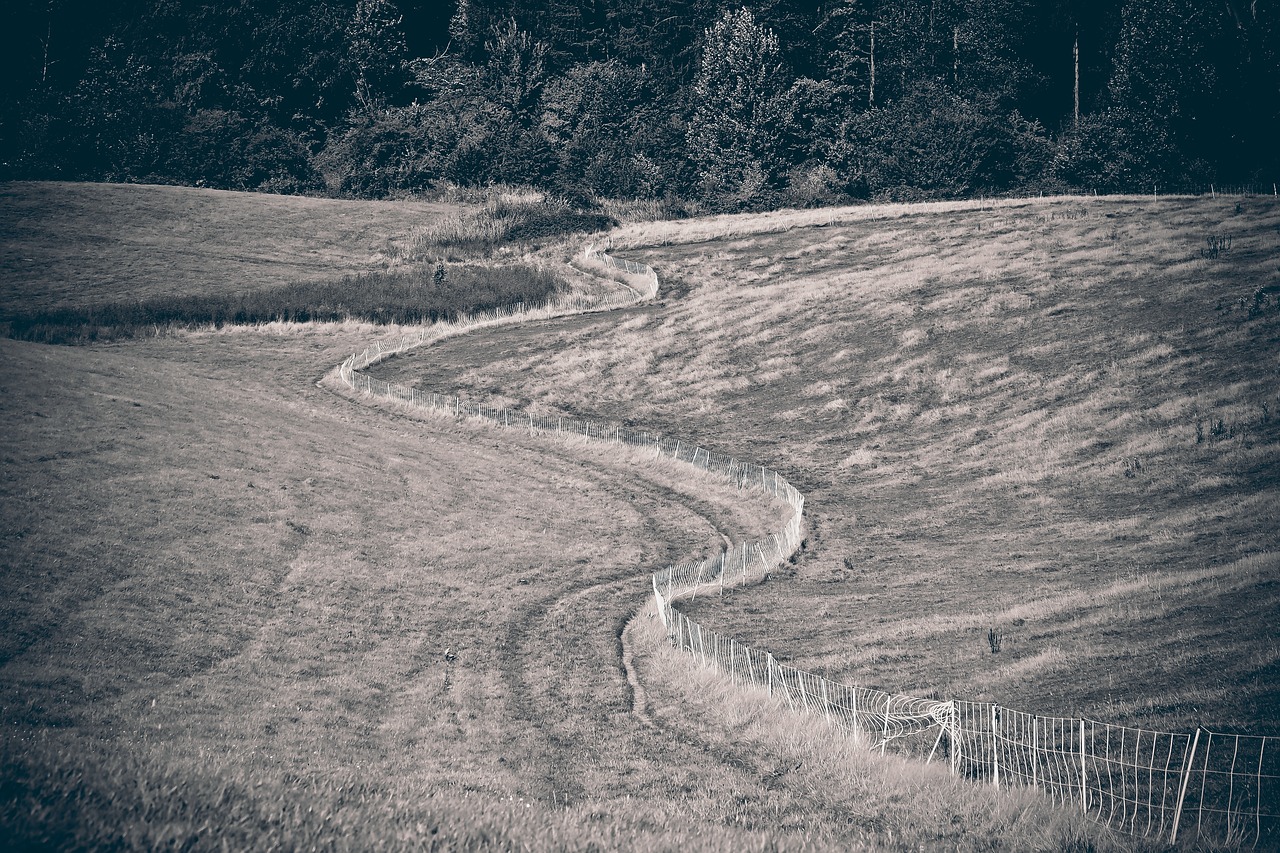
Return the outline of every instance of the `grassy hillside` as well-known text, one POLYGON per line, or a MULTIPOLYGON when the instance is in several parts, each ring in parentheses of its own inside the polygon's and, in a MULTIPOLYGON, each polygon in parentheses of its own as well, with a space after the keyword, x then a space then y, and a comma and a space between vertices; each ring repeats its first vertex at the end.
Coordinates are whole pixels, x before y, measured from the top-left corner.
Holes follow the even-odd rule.
MULTIPOLYGON (((645 615, 620 640, 655 567, 776 526, 778 510, 650 460, 370 405, 316 384, 343 357, 389 329, 351 324, 275 324, 68 348, 0 340, 0 623, 0 847, 148 849, 619 849, 915 849, 922 845, 1018 850, 1109 847, 1106 836, 1032 797, 957 785, 937 771, 824 749, 821 731, 796 731, 793 717, 762 702, 722 694, 659 644, 645 615)), ((324 208, 366 224, 333 234, 315 202, 150 187, 8 187, 0 217, 28 223, 30 247, 11 235, 2 265, 11 299, 26 304, 88 304, 122 295, 236 288, 246 263, 287 281, 306 272, 309 246, 326 258, 324 276, 382 265, 359 248, 423 215, 415 206, 373 205, 324 208), (61 214, 47 205, 69 197, 83 214, 61 214)), ((501 359, 487 335, 467 338, 478 352, 501 359)), ((540 325, 551 337, 581 319, 540 325)), ((650 308, 628 322, 647 323, 663 316, 650 308)))
POLYGON ((13 183, 0 186, 0 314, 183 295, 208 296, 371 272, 397 262, 412 243, 414 229, 428 222, 457 219, 472 210, 468 205, 413 202, 358 202, 193 189, 167 186, 53 183, 13 183))
POLYGON ((810 213, 642 226, 614 241, 668 244, 631 254, 657 267, 666 285, 667 308, 617 323, 600 318, 534 342, 517 330, 494 338, 484 359, 447 344, 429 360, 400 359, 381 367, 384 377, 481 389, 539 405, 659 427, 779 468, 807 495, 808 544, 792 578, 693 606, 695 618, 801 666, 850 682, 925 695, 979 699, 1046 714, 1068 714, 1179 731, 1199 725, 1262 734, 1280 734, 1280 652, 1273 641, 1280 586, 1280 207, 1270 199, 1174 199, 1068 200, 859 208, 822 227, 810 213), (987 642, 992 629, 1003 637, 999 654, 987 642))

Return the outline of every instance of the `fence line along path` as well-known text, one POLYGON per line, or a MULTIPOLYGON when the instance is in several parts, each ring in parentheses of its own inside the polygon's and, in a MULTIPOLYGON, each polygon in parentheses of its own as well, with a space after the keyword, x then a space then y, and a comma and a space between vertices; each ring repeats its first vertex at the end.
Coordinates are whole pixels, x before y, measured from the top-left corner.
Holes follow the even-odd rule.
POLYGON ((580 419, 543 416, 388 383, 359 372, 389 357, 478 328, 568 314, 624 307, 657 296, 659 281, 651 266, 611 257, 588 246, 583 259, 619 273, 627 288, 555 300, 542 308, 527 309, 522 304, 441 322, 350 356, 338 368, 340 379, 352 388, 413 405, 536 432, 569 434, 643 449, 728 478, 740 489, 780 499, 793 510, 786 525, 761 539, 734 544, 713 557, 664 568, 650 576, 652 592, 670 643, 740 684, 763 688, 792 710, 824 718, 870 749, 899 751, 948 762, 951 773, 996 786, 1029 786, 1117 831, 1176 842, 1190 838, 1263 849, 1280 849, 1280 738, 1228 734, 1201 728, 1191 733, 1158 732, 1074 718, 1045 717, 987 703, 920 698, 837 682, 778 662, 771 653, 742 644, 690 620, 675 605, 701 592, 756 583, 793 555, 801 542, 804 498, 779 472, 681 439, 580 419))

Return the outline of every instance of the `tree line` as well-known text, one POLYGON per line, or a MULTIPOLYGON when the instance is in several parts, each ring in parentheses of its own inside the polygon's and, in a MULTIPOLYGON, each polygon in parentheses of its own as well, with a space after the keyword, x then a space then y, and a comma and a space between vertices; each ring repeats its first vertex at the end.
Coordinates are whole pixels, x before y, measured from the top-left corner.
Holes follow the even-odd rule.
POLYGON ((723 210, 812 205, 856 198, 928 198, 1045 190, 1147 191, 1192 183, 1270 181, 1280 174, 1280 35, 1275 4, 1266 0, 1049 0, 829 0, 825 2, 678 0, 458 0, 452 3, 375 0, 251 0, 198 4, 166 0, 19 0, 0 69, 9 82, 0 100, 0 172, 6 177, 169 182, 235 189, 383 197, 430 192, 440 185, 525 184, 570 197, 658 197, 723 210))

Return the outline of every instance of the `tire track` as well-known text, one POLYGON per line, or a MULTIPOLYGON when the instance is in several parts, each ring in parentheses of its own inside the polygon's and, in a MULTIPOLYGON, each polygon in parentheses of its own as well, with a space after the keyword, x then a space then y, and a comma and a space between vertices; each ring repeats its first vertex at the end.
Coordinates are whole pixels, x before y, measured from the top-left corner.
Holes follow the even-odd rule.
MULTIPOLYGON (((617 758, 619 740, 627 740, 629 749, 657 760, 669 759, 671 739, 635 741, 637 733, 662 728, 650 715, 627 638, 627 629, 648 593, 636 595, 636 565, 617 565, 605 577, 574 575, 569 584, 521 604, 500 631, 502 650, 499 676, 505 695, 502 700, 515 724, 504 749, 517 754, 526 796, 557 805, 588 799, 582 737, 595 735, 601 754, 589 756, 600 761, 610 752, 617 758), (600 662, 613 658, 613 677, 601 680, 600 662), (554 677, 541 677, 539 663, 554 657, 547 669, 554 677), (617 717, 631 721, 627 731, 617 731, 617 717), (576 638, 564 629, 567 623, 580 632, 576 638), (576 710, 579 716, 566 718, 565 710, 576 710), (574 768, 574 758, 584 761, 584 767, 574 768)), ((599 466, 586 473, 579 466, 573 472, 608 493, 631 492, 628 502, 636 511, 642 530, 641 542, 666 545, 648 558, 670 566, 682 550, 668 541, 670 529, 687 529, 690 515, 727 543, 736 541, 727 534, 736 533, 721 517, 725 513, 713 502, 673 489, 633 468, 609 473, 599 466), (642 488, 623 489, 621 483, 643 481, 642 488), (672 513, 685 513, 680 525, 672 525, 672 513)), ((481 325, 519 323, 525 334, 541 335, 602 321, 596 316, 583 316, 579 316, 480 318, 385 346, 378 345, 342 363, 337 372, 344 384, 394 399, 413 400, 416 392, 356 372, 399 354, 481 325)), ((539 454, 563 465, 586 465, 570 448, 548 447, 549 442, 540 444, 539 454)), ((636 303, 619 309, 627 315, 655 310, 650 304, 632 308, 647 297, 637 291, 636 303)), ((705 759, 705 746, 692 743, 687 735, 676 740, 705 759)), ((482 350, 503 345, 479 335, 476 348, 482 350)), ((714 757, 741 771, 741 764, 728 755, 714 757)), ((472 401, 467 401, 475 414, 488 414, 472 401)), ((655 274, 649 299, 658 293, 655 274)))

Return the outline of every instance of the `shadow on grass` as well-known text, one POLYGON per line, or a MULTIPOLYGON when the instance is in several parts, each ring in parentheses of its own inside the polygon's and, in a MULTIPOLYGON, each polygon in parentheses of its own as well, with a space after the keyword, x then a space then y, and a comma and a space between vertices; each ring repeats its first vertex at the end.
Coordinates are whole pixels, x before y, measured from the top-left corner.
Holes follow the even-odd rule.
POLYGON ((521 303, 531 307, 543 306, 562 286, 561 281, 548 271, 522 264, 498 266, 417 266, 409 270, 374 273, 325 282, 303 282, 235 293, 203 295, 176 295, 142 300, 12 314, 0 318, 0 329, 11 338, 39 343, 76 344, 159 335, 170 329, 284 322, 334 322, 359 320, 380 324, 416 324, 454 318, 461 314, 521 303))

